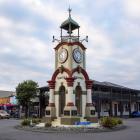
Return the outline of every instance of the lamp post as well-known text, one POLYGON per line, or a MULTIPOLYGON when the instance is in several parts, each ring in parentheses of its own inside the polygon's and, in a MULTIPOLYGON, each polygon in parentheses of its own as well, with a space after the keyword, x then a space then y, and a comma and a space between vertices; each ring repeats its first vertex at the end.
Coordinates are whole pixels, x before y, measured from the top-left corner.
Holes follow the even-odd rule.
POLYGON ((39 105, 38 106, 38 115, 40 119, 40 90, 39 89, 36 91, 37 94, 39 104, 38 102, 39 105))

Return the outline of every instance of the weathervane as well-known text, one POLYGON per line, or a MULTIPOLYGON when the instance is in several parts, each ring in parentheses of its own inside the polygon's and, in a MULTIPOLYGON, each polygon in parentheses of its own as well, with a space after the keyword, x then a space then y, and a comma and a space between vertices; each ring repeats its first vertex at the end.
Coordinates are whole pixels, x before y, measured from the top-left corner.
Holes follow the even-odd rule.
POLYGON ((71 17, 71 13, 72 9, 71 10, 70 5, 68 9, 69 15, 69 17, 71 17))

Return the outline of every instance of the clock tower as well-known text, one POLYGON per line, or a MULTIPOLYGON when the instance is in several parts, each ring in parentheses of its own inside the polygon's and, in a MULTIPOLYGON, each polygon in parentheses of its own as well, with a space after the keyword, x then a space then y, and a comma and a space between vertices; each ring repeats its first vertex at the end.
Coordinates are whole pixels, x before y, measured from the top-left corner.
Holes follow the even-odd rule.
POLYGON ((71 9, 69 9, 69 15, 68 19, 63 22, 60 27, 61 31, 60 40, 58 40, 53 37, 53 41, 58 41, 58 45, 54 48, 55 52, 55 70, 50 81, 48 81, 50 91, 49 106, 46 107, 46 120, 49 122, 59 120, 59 124, 63 124, 70 125, 75 124, 75 122, 83 120, 86 121, 86 120, 91 121, 97 121, 97 117, 95 115, 95 109, 92 103, 92 89, 93 81, 89 79, 89 77, 86 71, 86 67, 85 65, 86 61, 85 57, 86 51, 86 47, 81 43, 88 38, 81 40, 80 39, 79 31, 80 27, 78 23, 72 19, 71 14, 71 9))

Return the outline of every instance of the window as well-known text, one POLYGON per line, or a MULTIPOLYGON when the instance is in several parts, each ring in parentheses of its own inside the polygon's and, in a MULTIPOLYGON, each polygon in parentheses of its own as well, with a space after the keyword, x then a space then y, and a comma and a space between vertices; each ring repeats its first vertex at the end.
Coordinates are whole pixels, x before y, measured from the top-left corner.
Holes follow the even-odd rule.
POLYGON ((95 115, 95 110, 91 110, 91 115, 95 115))
POLYGON ((126 112, 129 111, 129 105, 127 104, 125 104, 125 110, 126 112))
POLYGON ((77 111, 76 110, 72 110, 71 113, 72 116, 76 116, 77 115, 77 111))
POLYGON ((50 115, 50 111, 48 109, 46 112, 46 115, 50 115))
POLYGON ((70 111, 64 111, 64 115, 66 116, 70 116, 70 111))

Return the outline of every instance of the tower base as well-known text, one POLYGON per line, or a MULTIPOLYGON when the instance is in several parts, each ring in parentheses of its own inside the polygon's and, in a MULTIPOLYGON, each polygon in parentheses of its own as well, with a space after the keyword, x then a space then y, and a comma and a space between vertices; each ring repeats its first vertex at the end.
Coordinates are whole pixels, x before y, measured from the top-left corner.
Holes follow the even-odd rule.
POLYGON ((91 122, 94 123, 98 123, 98 117, 94 116, 96 117, 85 117, 86 120, 91 122))
POLYGON ((45 119, 47 123, 51 123, 55 118, 56 120, 56 113, 55 115, 56 110, 55 106, 48 106, 47 108, 46 106, 45 119))
POLYGON ((75 123, 80 121, 80 117, 61 117, 61 124, 64 125, 75 125, 75 123))

